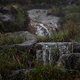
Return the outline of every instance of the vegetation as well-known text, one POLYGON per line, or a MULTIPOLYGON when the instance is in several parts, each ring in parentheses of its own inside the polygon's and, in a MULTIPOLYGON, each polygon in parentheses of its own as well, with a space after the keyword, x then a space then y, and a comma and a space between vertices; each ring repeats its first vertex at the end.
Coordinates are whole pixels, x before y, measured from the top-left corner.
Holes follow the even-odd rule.
POLYGON ((63 16, 63 12, 61 7, 56 6, 52 7, 52 8, 48 10, 48 14, 46 15, 52 15, 60 17, 63 16))
POLYGON ((23 69, 24 67, 24 69, 28 67, 29 66, 28 63, 29 56, 27 52, 26 51, 22 51, 15 48, 11 48, 9 49, 0 49, 0 73, 3 78, 3 80, 8 80, 8 77, 10 73, 12 70, 16 70, 23 69))
POLYGON ((56 65, 58 60, 59 60, 60 55, 60 51, 59 48, 56 48, 52 49, 52 58, 53 56, 52 64, 55 65, 56 65))
POLYGON ((68 70, 55 66, 47 66, 45 67, 39 67, 34 69, 28 74, 26 74, 26 80, 76 80, 80 79, 80 73, 78 71, 72 70, 68 70), (34 76, 35 76, 35 77, 34 78, 34 76))
POLYGON ((63 9, 64 11, 64 16, 65 14, 64 18, 67 22, 68 21, 70 20, 74 22, 79 23, 80 19, 80 6, 72 5, 68 6, 67 6, 63 9))
POLYGON ((0 64, 2 65, 0 66, 0 71, 2 70, 2 67, 3 69, 7 68, 6 69, 8 69, 8 67, 12 67, 13 69, 17 69, 20 68, 20 65, 21 67, 24 67, 23 63, 20 62, 23 62, 24 60, 27 59, 28 56, 28 53, 24 52, 24 51, 21 51, 15 48, 10 48, 10 49, 2 49, 2 50, 0 50, 0 64), (3 68, 3 65, 5 68, 3 68), (7 67, 7 66, 9 66, 7 67), (5 66, 6 65, 6 66, 5 66), (11 66, 10 65, 11 65, 11 66))
POLYGON ((10 36, 7 34, 0 34, 0 45, 5 45, 18 44, 24 42, 24 38, 20 36, 10 36))
POLYGON ((48 14, 61 17, 61 20, 62 18, 64 23, 67 21, 72 21, 78 23, 79 23, 80 19, 80 5, 68 5, 63 7, 61 6, 53 6, 50 10, 49 8, 48 14))
POLYGON ((53 36, 43 37, 38 37, 38 41, 41 42, 65 42, 63 41, 67 42, 65 41, 71 41, 68 39, 68 35, 69 35, 67 30, 65 31, 59 31, 59 32, 52 35, 53 36))
MULTIPOLYGON (((40 4, 49 4, 55 5, 50 9, 49 10, 47 15, 52 15, 56 16, 61 17, 62 21, 61 24, 61 29, 55 33, 50 36, 44 37, 38 37, 38 42, 64 42, 75 41, 80 42, 80 7, 80 0, 0 0, 0 6, 1 4, 0 13, 0 31, 1 33, 8 32, 12 32, 17 31, 26 30, 28 25, 30 21, 28 15, 28 13, 24 11, 24 10, 20 4, 22 5, 26 5, 27 6, 31 4, 31 5, 40 4), (4 15, 7 15, 11 17, 11 19, 6 21, 4 20, 7 20, 3 18, 5 18, 4 15), (16 3, 18 4, 16 5, 12 5, 16 3)), ((70 58, 66 60, 66 66, 68 66, 64 68, 60 66, 59 68, 57 65, 41 66, 36 67, 31 71, 24 76, 25 80, 80 80, 80 60, 78 56, 78 58, 73 55, 69 57, 70 58), (72 69, 73 68, 75 69, 72 69)), ((15 48, 3 49, 0 48, 0 79, 5 80, 9 80, 8 78, 11 73, 11 71, 16 70, 31 68, 35 65, 36 65, 35 57, 33 53, 35 52, 33 50, 28 52, 31 52, 29 53, 26 51, 19 50, 15 48), (30 54, 31 53, 33 54, 30 54)), ((22 37, 18 36, 9 36, 6 34, 0 34, 0 45, 11 44, 16 44, 21 43, 25 40, 22 37)), ((60 55, 59 53, 59 49, 55 48, 53 51, 54 53, 53 57, 54 57, 53 61, 56 65, 56 62, 60 55)), ((15 80, 22 80, 24 79, 19 79, 22 77, 19 74, 19 78, 15 80)))
POLYGON ((62 20, 60 21, 61 27, 61 29, 55 33, 54 33, 50 36, 45 37, 41 38, 43 37, 38 38, 38 41, 47 42, 65 42, 69 41, 67 42, 71 41, 75 41, 80 42, 80 34, 79 36, 80 32, 80 22, 79 24, 80 20, 80 17, 79 19, 80 15, 80 6, 74 5, 69 5, 62 7, 54 6, 53 8, 49 9, 48 14, 49 15, 57 16, 61 17, 62 20))
POLYGON ((70 22, 65 23, 63 29, 58 32, 57 32, 50 36, 46 37, 38 37, 38 41, 47 42, 68 42, 73 41, 71 42, 75 41, 76 43, 76 41, 80 42, 79 39, 80 35, 78 34, 80 34, 80 30, 76 24, 72 22, 68 21, 70 22))

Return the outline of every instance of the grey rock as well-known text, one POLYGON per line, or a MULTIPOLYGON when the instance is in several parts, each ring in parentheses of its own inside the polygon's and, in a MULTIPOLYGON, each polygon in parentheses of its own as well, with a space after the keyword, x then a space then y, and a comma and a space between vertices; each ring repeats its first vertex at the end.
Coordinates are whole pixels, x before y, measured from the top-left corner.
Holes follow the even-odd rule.
MULTIPOLYGON (((36 44, 36 50, 37 48, 36 52, 37 62, 39 63, 43 63, 44 65, 49 64, 55 64, 56 63, 57 65, 57 63, 60 59, 60 57, 64 55, 69 55, 67 56, 72 55, 70 53, 79 53, 80 49, 80 44, 76 42, 75 43, 69 42, 41 42, 36 44)), ((76 55, 77 55, 78 54, 76 54, 76 55)), ((65 58, 64 57, 64 59, 65 59, 65 58)), ((64 60, 63 59, 63 61, 64 61, 64 60)), ((59 65, 60 64, 58 64, 58 65, 59 65)))
POLYGON ((75 69, 80 70, 80 53, 72 53, 68 54, 64 54, 61 56, 60 57, 57 64, 59 66, 63 66, 64 68, 71 69, 75 69))
POLYGON ((37 50, 36 51, 36 56, 39 64, 41 60, 41 64, 43 62, 44 65, 48 64, 52 64, 56 63, 61 55, 64 54, 70 53, 70 50, 69 50, 71 46, 71 43, 67 42, 61 42, 63 43, 59 42, 54 43, 56 42, 51 43, 53 42, 50 43, 46 42, 48 43, 42 42, 41 43, 37 43, 36 46, 37 50))
MULTIPOLYGON (((29 10, 28 12, 30 19, 30 26, 28 26, 34 29, 34 34, 38 35, 39 36, 45 36, 49 35, 50 36, 54 31, 55 33, 56 29, 58 29, 60 25, 59 25, 58 21, 59 23, 60 18, 58 17, 53 16, 49 15, 47 15, 48 10, 44 9, 32 9, 34 10, 29 10)), ((29 32, 31 29, 29 30, 28 28, 29 32)), ((32 30, 31 32, 33 32, 32 30)))
POLYGON ((15 18, 12 14, 10 8, 6 7, 1 7, 0 10, 0 20, 4 22, 12 22, 16 19, 15 18))
POLYGON ((23 43, 19 44, 8 45, 4 45, 0 46, 0 49, 5 48, 3 49, 10 48, 16 48, 24 50, 28 49, 27 50, 31 48, 32 46, 33 48, 33 46, 37 41, 36 36, 26 31, 19 31, 21 32, 8 33, 6 35, 12 36, 16 37, 14 36, 20 36, 24 38, 22 39, 25 39, 23 43))

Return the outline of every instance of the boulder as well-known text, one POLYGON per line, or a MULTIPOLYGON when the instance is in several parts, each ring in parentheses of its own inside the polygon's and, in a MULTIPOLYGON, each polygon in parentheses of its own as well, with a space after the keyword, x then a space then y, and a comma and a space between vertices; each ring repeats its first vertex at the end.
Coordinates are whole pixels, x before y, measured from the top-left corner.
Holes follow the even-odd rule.
POLYGON ((28 14, 23 11, 25 10, 21 9, 23 8, 17 5, 10 5, 8 6, 1 6, 0 9, 0 32, 12 32, 19 31, 26 30, 26 26, 28 26, 29 20, 28 14), (26 21, 26 25, 25 23, 26 21))
POLYGON ((11 73, 12 74, 8 75, 8 80, 15 80, 19 79, 20 80, 24 80, 25 78, 25 74, 29 73, 29 72, 33 70, 31 69, 21 69, 19 70, 15 70, 11 71, 11 73))
MULTIPOLYGON (((76 42, 75 43, 69 42, 39 42, 41 43, 37 43, 36 46, 36 52, 37 62, 45 65, 48 64, 57 64, 57 61, 59 66, 59 61, 62 61, 60 60, 65 61, 66 58, 62 56, 69 56, 74 55, 74 58, 72 57, 71 59, 75 59, 76 58, 76 56, 80 55, 80 54, 76 54, 74 53, 79 53, 80 49, 80 44, 76 42), (71 54, 72 53, 74 54, 71 54)), ((73 61, 75 64, 75 60, 73 61)), ((69 58, 66 59, 68 60, 71 58, 67 59, 69 58)))
POLYGON ((17 48, 21 50, 26 50, 27 49, 28 50, 33 47, 33 46, 37 41, 36 36, 26 31, 19 31, 21 32, 8 33, 5 34, 9 36, 15 36, 13 37, 18 36, 19 36, 23 37, 24 41, 23 43, 10 45, 4 45, 0 46, 0 49, 5 48, 5 49, 8 48, 17 48))
POLYGON ((67 69, 73 69, 80 70, 80 53, 72 53, 68 54, 64 54, 59 58, 58 62, 58 66, 62 66, 67 69))
POLYGON ((36 46, 37 51, 36 49, 36 55, 38 63, 41 63, 45 65, 48 64, 55 64, 58 60, 61 55, 64 54, 70 53, 70 51, 71 43, 67 42, 61 42, 63 43, 59 42, 55 42, 57 43, 53 42, 49 43, 51 42, 47 43, 49 42, 45 43, 47 42, 40 42, 42 43, 37 43, 36 46))
POLYGON ((48 10, 44 9, 32 9, 34 10, 29 10, 28 12, 30 19, 30 27, 29 25, 27 29, 29 29, 27 30, 37 35, 38 36, 45 36, 50 35, 54 32, 56 31, 56 28, 57 30, 60 26, 58 22, 59 22, 60 18, 58 17, 53 16, 49 15, 47 15, 48 10))

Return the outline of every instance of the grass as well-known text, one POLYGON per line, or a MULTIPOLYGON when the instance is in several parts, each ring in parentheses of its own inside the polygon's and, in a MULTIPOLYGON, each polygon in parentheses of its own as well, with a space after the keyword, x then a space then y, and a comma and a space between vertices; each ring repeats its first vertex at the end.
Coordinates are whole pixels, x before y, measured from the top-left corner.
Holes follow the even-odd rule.
POLYGON ((63 9, 64 11, 64 16, 65 14, 64 18, 66 21, 70 20, 75 22, 78 23, 80 22, 80 6, 74 5, 69 5, 71 6, 67 6, 63 9))
MULTIPOLYGON (((73 6, 69 6, 65 8, 65 16, 64 18, 66 19, 66 23, 64 23, 63 28, 61 31, 57 32, 50 36, 44 37, 38 37, 38 42, 64 42, 75 41, 80 42, 80 32, 78 23, 77 24, 73 22, 77 22, 79 21, 80 14, 79 7, 73 6)), ((28 55, 30 54, 24 51, 21 51, 14 48, 9 48, 11 49, 1 49, 0 52, 0 73, 3 79, 4 80, 8 80, 8 79, 7 75, 8 76, 12 70, 17 70, 21 69, 26 68, 29 66, 27 65, 31 65, 31 61, 33 61, 31 56, 28 55), (28 63, 28 59, 30 60, 30 64, 28 63)), ((43 66, 35 67, 31 72, 26 74, 25 76, 25 80, 80 80, 80 71, 77 71, 68 69, 68 70, 61 67, 50 65, 48 66, 43 66)), ((18 36, 15 36, 15 37, 2 34, 0 34, 0 45, 13 44, 18 44, 23 42, 24 41, 22 37, 18 36)), ((21 9, 18 8, 17 13, 20 14, 15 16, 17 16, 16 23, 17 26, 21 25, 23 25, 24 21, 25 21, 24 17, 25 16, 21 14, 24 14, 21 9), (18 20, 19 22, 19 24, 17 24, 18 20)), ((61 16, 62 14, 60 10, 56 7, 49 13, 51 13, 56 16, 61 16)), ((53 51, 55 52, 54 57, 54 61, 56 61, 59 55, 58 56, 59 51, 60 50, 56 49, 53 51)), ((16 6, 13 6, 13 8, 16 8, 16 6)), ((80 66, 79 64, 78 67, 80 66)), ((20 26, 21 28, 22 26, 20 26)), ((79 62, 80 64, 80 61, 79 62)))
POLYGON ((50 36, 44 37, 38 37, 38 41, 41 42, 66 42, 71 40, 68 39, 68 35, 69 35, 67 30, 65 31, 59 31, 59 32, 54 34, 50 36))
POLYGON ((11 48, 9 49, 1 49, 0 52, 0 73, 2 77, 3 80, 8 80, 8 77, 10 73, 12 70, 16 70, 23 69, 28 67, 27 61, 28 59, 28 55, 27 51, 22 51, 15 48, 11 48))
MULTIPOLYGON (((35 62, 36 63, 34 58, 33 60, 34 56, 29 53, 27 52, 29 51, 24 51, 14 48, 10 48, 8 49, 0 49, 0 75, 2 76, 2 80, 10 80, 8 78, 12 71, 14 71, 22 69, 26 69, 31 67, 32 64, 32 67, 34 63, 32 62, 35 62)), ((21 76, 19 77, 21 78, 21 76)), ((16 78, 16 80, 17 80, 17 79, 16 78)), ((22 80, 23 79, 21 79, 21 80, 22 80)))
POLYGON ((76 42, 80 42, 80 32, 79 25, 75 23, 72 21, 67 21, 64 25, 63 23, 63 28, 57 32, 56 32, 50 36, 42 37, 38 37, 37 40, 38 38, 38 42, 71 42, 75 41, 76 42))
POLYGON ((61 22, 59 23, 63 24, 61 26, 61 30, 59 30, 59 31, 55 33, 50 36, 42 37, 38 37, 38 41, 41 42, 39 41, 44 42, 74 42, 72 41, 76 42, 80 42, 80 6, 78 5, 68 5, 63 7, 55 6, 50 9, 49 8, 48 14, 51 15, 61 17, 61 22))
POLYGON ((23 67, 23 64, 20 62, 24 61, 25 57, 26 59, 28 55, 27 52, 21 51, 15 48, 11 48, 9 49, 1 49, 0 52, 0 73, 2 70, 9 69, 17 69, 23 67))
POLYGON ((63 15, 62 10, 62 8, 60 7, 55 6, 53 7, 52 8, 48 10, 48 14, 46 15, 51 15, 58 16, 59 17, 63 15))
MULTIPOLYGON (((54 6, 50 9, 48 10, 48 14, 51 15, 60 17, 64 20, 62 21, 67 21, 70 20, 75 22, 78 23, 80 22, 80 5, 69 5, 62 7, 58 6, 54 6)), ((66 22, 64 22, 64 23, 65 23, 66 22)))
POLYGON ((67 70, 60 67, 54 66, 48 66, 44 67, 38 67, 31 71, 30 73, 26 74, 26 80, 76 80, 80 79, 80 73, 78 71, 72 70, 67 70))
POLYGON ((18 44, 24 42, 24 38, 20 36, 16 35, 17 36, 10 36, 7 34, 0 34, 0 45, 5 45, 18 44))

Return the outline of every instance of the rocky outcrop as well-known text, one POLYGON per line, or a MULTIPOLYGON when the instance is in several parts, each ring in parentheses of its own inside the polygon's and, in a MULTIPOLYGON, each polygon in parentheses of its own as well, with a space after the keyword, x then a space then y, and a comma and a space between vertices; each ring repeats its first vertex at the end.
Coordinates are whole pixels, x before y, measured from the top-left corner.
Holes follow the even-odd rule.
MULTIPOLYGON (((61 43, 62 42, 50 43, 45 43, 41 42, 43 43, 37 43, 36 47, 37 45, 36 49, 37 48, 36 52, 37 62, 45 65, 50 64, 58 64, 59 66, 59 62, 63 62, 60 60, 66 61, 64 60, 65 58, 66 57, 63 57, 68 55, 69 56, 73 55, 73 52, 76 58, 77 54, 74 53, 78 53, 80 56, 79 52, 80 53, 79 51, 80 47, 79 49, 80 45, 79 43, 63 42, 61 43), (63 58, 64 58, 64 59, 63 59, 63 58)), ((68 57, 67 58, 68 60, 68 57)), ((65 63, 65 65, 66 65, 66 64, 65 63)), ((70 64, 69 63, 69 65, 70 65, 70 64)))
POLYGON ((27 25, 28 27, 29 19, 28 14, 23 11, 25 10, 21 9, 23 8, 17 5, 10 5, 8 6, 0 6, 0 32, 12 32, 19 31, 26 30, 27 25), (26 23, 25 24, 25 22, 26 22, 26 23))
POLYGON ((60 57, 58 61, 58 66, 63 66, 65 68, 69 69, 73 69, 80 70, 80 66, 79 68, 80 64, 80 53, 71 53, 69 54, 64 54, 61 56, 60 57))
POLYGON ((14 36, 19 36, 23 37, 24 41, 23 43, 19 44, 8 45, 4 45, 0 46, 0 49, 5 48, 3 49, 10 48, 17 48, 21 50, 27 50, 25 49, 29 50, 32 46, 33 48, 33 46, 37 41, 36 36, 26 31, 19 31, 21 32, 8 33, 6 35, 12 36, 16 37, 14 36))
POLYGON ((44 65, 49 64, 53 64, 58 61, 58 60, 60 56, 60 55, 65 54, 70 52, 70 50, 69 50, 71 46, 71 43, 64 42, 62 43, 59 42, 55 43, 37 43, 37 53, 36 51, 37 61, 38 61, 42 62, 44 65))
POLYGON ((15 70, 10 72, 12 73, 8 76, 8 80, 14 80, 18 79, 21 80, 25 80, 25 74, 29 73, 29 72, 33 70, 31 69, 22 69, 20 70, 15 70))
MULTIPOLYGON (((80 47, 80 43, 63 42, 48 42, 50 43, 46 42, 48 43, 45 42, 35 43, 35 45, 33 41, 32 43, 27 41, 28 42, 25 42, 21 44, 14 45, 14 47, 24 50, 28 50, 29 52, 29 58, 30 56, 29 60, 26 61, 35 61, 31 64, 31 62, 29 64, 28 62, 29 68, 30 69, 26 68, 28 69, 24 69, 14 70, 10 71, 10 73, 7 78, 9 79, 7 80, 14 80, 18 79, 21 80, 25 80, 25 74, 30 73, 28 72, 32 71, 35 66, 34 65, 40 64, 41 66, 41 64, 45 66, 47 65, 51 65, 54 64, 60 67, 60 66, 65 68, 68 69, 75 69, 80 70, 80 53, 79 51, 80 47)), ((21 35, 25 34, 26 33, 28 32, 22 32, 21 35)), ((31 41, 35 39, 32 39, 31 36, 29 40, 31 40, 31 41)), ((6 48, 10 47, 11 46, 6 46, 6 48)), ((21 32, 17 33, 20 34, 20 33, 21 32)))
POLYGON ((39 36, 45 36, 50 35, 58 29, 60 25, 59 26, 59 22, 58 24, 60 18, 59 17, 55 17, 50 15, 47 15, 48 11, 49 10, 41 9, 32 9, 34 10, 29 10, 28 12, 30 19, 30 26, 28 27, 28 31, 29 31, 39 36))
POLYGON ((4 22, 13 22, 15 18, 13 16, 10 11, 11 11, 10 8, 6 7, 0 7, 0 20, 4 22))

